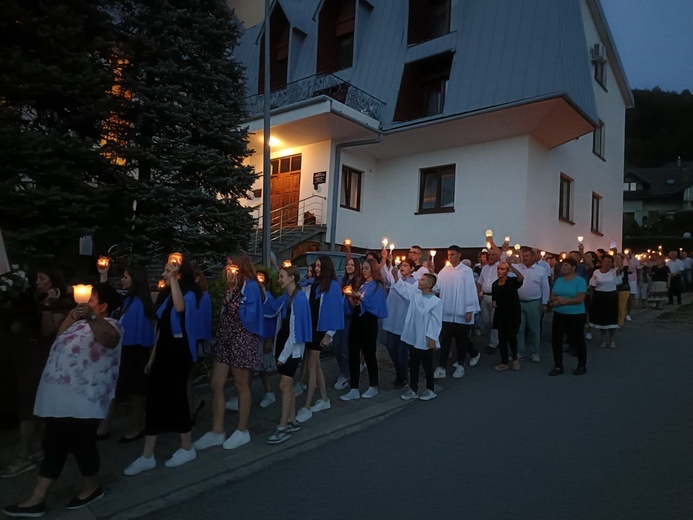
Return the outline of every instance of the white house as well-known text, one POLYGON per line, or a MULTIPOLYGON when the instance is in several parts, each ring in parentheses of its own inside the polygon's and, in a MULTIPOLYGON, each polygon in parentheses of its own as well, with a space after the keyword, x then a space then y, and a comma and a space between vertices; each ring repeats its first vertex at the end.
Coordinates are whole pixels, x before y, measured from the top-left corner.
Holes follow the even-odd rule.
MULTIPOLYGON (((310 203, 317 220, 327 225, 327 243, 339 244, 348 236, 355 246, 376 248, 384 235, 403 249, 415 243, 427 248, 441 248, 454 242, 463 247, 483 247, 485 229, 492 228, 498 236, 511 235, 511 241, 553 251, 574 249, 581 234, 588 249, 621 242, 625 112, 634 102, 599 0, 274 0, 271 5, 270 42, 272 196, 272 209, 285 208, 272 216, 290 225, 301 223, 310 203)), ((264 19, 257 0, 230 0, 246 29, 236 54, 246 68, 251 146, 256 152, 248 162, 262 172, 264 19)))

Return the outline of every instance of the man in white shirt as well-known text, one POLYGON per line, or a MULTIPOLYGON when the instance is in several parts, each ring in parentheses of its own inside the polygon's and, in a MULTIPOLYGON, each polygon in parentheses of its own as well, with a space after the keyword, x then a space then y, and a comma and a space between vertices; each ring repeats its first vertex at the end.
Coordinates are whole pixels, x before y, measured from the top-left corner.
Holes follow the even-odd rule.
POLYGON ((682 276, 683 285, 683 289, 685 292, 689 292, 693 291, 693 259, 688 255, 686 251, 682 251, 680 254, 684 270, 682 276))
POLYGON ((669 256, 670 261, 666 264, 669 268, 671 274, 671 278, 668 292, 669 304, 673 305, 674 296, 676 296, 678 305, 681 305, 681 276, 684 270, 682 261, 677 258, 678 255, 676 251, 670 251, 669 256))
POLYGON ((439 293, 443 306, 443 321, 440 339, 441 349, 438 367, 433 374, 436 379, 446 378, 447 361, 450 353, 451 341, 454 337, 457 350, 457 366, 453 374, 453 378, 461 378, 464 374, 464 364, 467 352, 470 356, 470 366, 475 366, 480 358, 480 353, 474 349, 470 336, 474 321, 474 313, 480 310, 479 302, 472 270, 461 262, 461 249, 455 245, 448 247, 448 260, 451 264, 444 267, 439 273, 435 290, 439 293))
POLYGON ((498 346, 498 330, 493 328, 494 310, 492 302, 492 285, 498 278, 497 268, 500 256, 500 251, 493 245, 487 252, 488 261, 482 268, 477 282, 477 286, 480 302, 480 327, 483 333, 489 333, 489 342, 486 348, 487 354, 494 354, 495 350, 498 346))
POLYGON ((515 267, 524 277, 524 281, 518 292, 521 305, 521 320, 518 335, 518 354, 521 360, 528 355, 533 362, 540 362, 540 325, 543 311, 546 310, 550 295, 550 291, 546 271, 540 266, 536 264, 536 255, 530 247, 522 247, 521 252, 523 262, 515 267), (525 342, 525 333, 528 337, 525 342))
POLYGON ((642 266, 637 258, 631 253, 627 255, 628 277, 629 289, 630 295, 627 306, 626 322, 632 320, 630 313, 635 302, 639 299, 640 291, 642 266))

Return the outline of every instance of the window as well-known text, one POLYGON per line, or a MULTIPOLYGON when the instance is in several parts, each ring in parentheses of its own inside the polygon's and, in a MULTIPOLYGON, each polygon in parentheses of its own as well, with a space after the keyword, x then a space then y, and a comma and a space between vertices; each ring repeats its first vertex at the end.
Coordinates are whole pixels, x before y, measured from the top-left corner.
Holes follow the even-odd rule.
POLYGON ((602 198, 599 194, 592 192, 591 217, 591 231, 597 234, 601 234, 601 202, 602 198))
POLYGON ((409 12, 407 42, 410 45, 426 41, 446 34, 450 32, 450 0, 409 0, 409 12))
POLYGON ((419 213, 429 213, 450 212, 454 211, 455 171, 455 165, 447 165, 438 167, 425 169, 421 170, 420 198, 419 203, 419 213))
POLYGON ((342 177, 340 199, 340 206, 351 210, 360 211, 360 203, 361 181, 362 172, 343 165, 342 170, 342 177))
POLYGON ((317 70, 318 74, 332 72, 351 67, 353 63, 353 57, 355 22, 355 8, 356 0, 335 0, 324 3, 320 14, 318 30, 319 30, 318 41, 317 70))
POLYGON ((606 61, 594 61, 594 70, 595 68, 594 76, 595 80, 599 83, 600 86, 606 90, 606 61))
POLYGON ((564 174, 561 174, 560 179, 559 209, 559 220, 565 221, 572 224, 571 216, 572 184, 574 180, 564 174))
POLYGON ((270 161, 271 171, 271 175, 275 175, 281 173, 294 173, 301 171, 302 154, 296 154, 298 155, 289 156, 273 159, 270 161))
POLYGON ((443 113, 453 56, 452 52, 447 52, 432 57, 406 64, 403 73, 395 113, 395 121, 408 121, 443 113))
POLYGON ((632 192, 637 191, 637 183, 635 182, 624 182, 623 185, 623 191, 628 192, 632 192))
MULTIPOLYGON (((288 63, 290 32, 290 25, 286 17, 279 4, 277 4, 272 12, 270 20, 270 89, 273 91, 281 88, 288 82, 288 63)), ((258 94, 264 93, 264 34, 260 36, 261 40, 260 47, 260 60, 258 88, 258 94)))
POLYGON ((599 119, 599 125, 593 132, 593 153, 602 159, 605 159, 605 137, 604 122, 599 119))

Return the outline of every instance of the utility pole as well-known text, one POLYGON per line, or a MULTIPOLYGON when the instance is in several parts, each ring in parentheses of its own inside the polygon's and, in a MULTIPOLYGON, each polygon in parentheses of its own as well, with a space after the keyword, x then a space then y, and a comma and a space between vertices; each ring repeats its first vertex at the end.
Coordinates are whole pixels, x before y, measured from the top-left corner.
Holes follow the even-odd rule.
POLYGON ((264 49, 264 124, 263 133, 264 137, 263 148, 263 230, 262 234, 263 248, 263 265, 269 268, 271 264, 271 192, 270 135, 270 18, 270 0, 265 0, 264 49))

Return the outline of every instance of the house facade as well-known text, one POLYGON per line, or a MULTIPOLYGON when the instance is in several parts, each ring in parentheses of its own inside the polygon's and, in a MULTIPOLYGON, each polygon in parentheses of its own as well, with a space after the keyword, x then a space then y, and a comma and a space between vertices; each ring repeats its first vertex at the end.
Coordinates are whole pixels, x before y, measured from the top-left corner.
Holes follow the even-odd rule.
MULTIPOLYGON (((274 0, 270 6, 271 162, 273 224, 301 225, 307 219, 326 225, 326 240, 331 247, 350 237, 354 246, 377 249, 383 236, 403 248, 415 243, 425 248, 442 248, 454 242, 463 247, 483 247, 486 228, 519 243, 550 251, 573 249, 580 234, 587 248, 603 247, 606 242, 621 242, 625 111, 634 102, 598 0, 274 0)), ((259 173, 263 168, 264 21, 255 1, 230 1, 246 29, 236 54, 246 68, 248 125, 255 154, 248 159, 259 173)), ((250 205, 259 206, 263 180, 258 180, 250 205)))
POLYGON ((623 181, 624 215, 624 229, 628 230, 635 222, 639 226, 657 221, 660 217, 672 216, 678 212, 688 210, 693 210, 693 162, 682 162, 679 158, 678 162, 672 162, 656 168, 637 168, 629 169, 625 172, 623 181))

